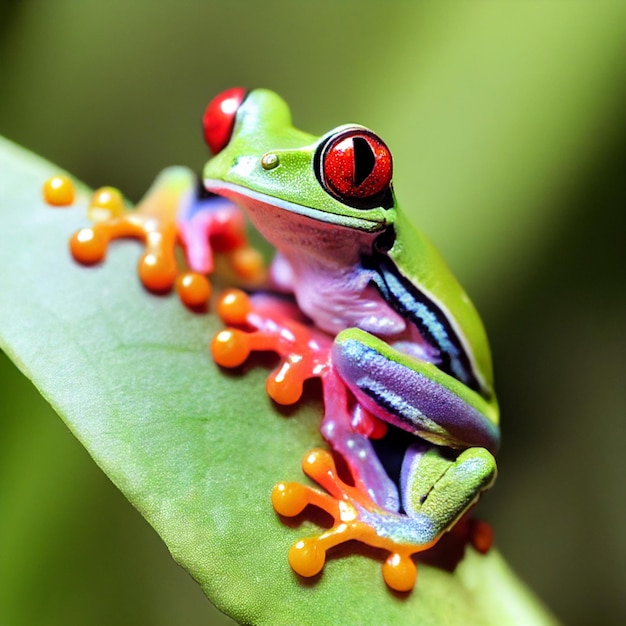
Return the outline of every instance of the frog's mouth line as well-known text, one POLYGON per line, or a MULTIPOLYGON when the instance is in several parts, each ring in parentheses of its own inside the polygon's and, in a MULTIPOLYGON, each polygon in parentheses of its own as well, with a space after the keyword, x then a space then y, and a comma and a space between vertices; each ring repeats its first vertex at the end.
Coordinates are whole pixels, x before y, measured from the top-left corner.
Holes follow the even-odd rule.
POLYGON ((247 199, 272 207, 276 207, 285 211, 319 221, 368 233, 382 232, 388 225, 384 219, 371 219, 340 215, 287 201, 248 189, 242 186, 216 179, 204 179, 204 185, 206 189, 221 196, 225 197, 246 208, 248 207, 247 199))

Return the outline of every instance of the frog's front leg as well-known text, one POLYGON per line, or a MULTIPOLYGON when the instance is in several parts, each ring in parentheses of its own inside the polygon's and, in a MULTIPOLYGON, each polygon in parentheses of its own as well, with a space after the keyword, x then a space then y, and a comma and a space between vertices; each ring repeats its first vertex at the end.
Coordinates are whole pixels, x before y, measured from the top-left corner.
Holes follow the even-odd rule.
POLYGON ((215 361, 225 367, 235 367, 243 363, 252 351, 271 350, 283 357, 281 363, 267 379, 266 390, 273 400, 284 405, 293 404, 301 397, 304 380, 316 377, 321 379, 325 411, 320 430, 335 452, 345 459, 357 487, 368 495, 379 506, 391 511, 398 511, 400 507, 398 491, 395 484, 388 477, 370 441, 382 437, 387 430, 384 424, 355 401, 349 393, 345 383, 337 374, 331 361, 332 337, 306 322, 295 303, 272 295, 257 294, 250 298, 240 290, 233 289, 225 292, 218 303, 218 313, 227 324, 234 327, 222 331, 215 336, 211 348, 215 361))
POLYGON ((197 177, 191 170, 183 167, 170 167, 161 172, 135 209, 127 210, 118 191, 107 187, 95 192, 87 212, 93 224, 76 232, 70 240, 70 249, 75 259, 84 264, 98 263, 104 259, 110 242, 120 238, 134 238, 144 242, 144 251, 139 260, 138 273, 144 286, 152 292, 168 292, 176 282, 179 295, 185 304, 193 307, 204 305, 209 298, 210 288, 207 277, 213 270, 213 252, 224 253, 236 276, 242 280, 255 282, 263 277, 263 265, 259 253, 247 244, 243 214, 235 205, 224 199, 199 193, 197 177), (176 253, 177 246, 183 246, 190 271, 181 269, 176 253))

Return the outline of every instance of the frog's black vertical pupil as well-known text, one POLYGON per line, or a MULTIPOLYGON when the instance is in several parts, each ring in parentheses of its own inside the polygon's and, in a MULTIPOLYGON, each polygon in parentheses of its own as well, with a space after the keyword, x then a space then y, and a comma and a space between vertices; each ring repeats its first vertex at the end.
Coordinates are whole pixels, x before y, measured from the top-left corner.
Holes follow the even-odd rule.
POLYGON ((359 187, 369 176, 372 172, 376 163, 376 157, 368 141, 363 137, 358 136, 353 138, 354 162, 354 181, 355 187, 359 187))

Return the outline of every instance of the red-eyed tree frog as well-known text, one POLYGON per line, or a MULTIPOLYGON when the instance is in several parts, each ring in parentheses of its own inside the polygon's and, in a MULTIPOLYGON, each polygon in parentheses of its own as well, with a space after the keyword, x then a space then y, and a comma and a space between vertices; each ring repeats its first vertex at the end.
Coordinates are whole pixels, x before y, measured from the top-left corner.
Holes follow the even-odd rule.
MULTIPOLYGON (((359 519, 377 535, 366 542, 378 546, 382 537, 397 543, 384 570, 386 580, 393 588, 410 588, 414 579, 410 561, 397 546, 410 543, 418 551, 434 544, 495 479, 496 467, 492 454, 499 446, 498 407, 494 393, 490 351, 483 325, 473 305, 432 244, 410 224, 398 207, 392 187, 392 156, 387 146, 374 132, 357 125, 343 125, 318 138, 293 128, 287 104, 272 91, 233 89, 211 102, 204 119, 206 139, 214 154, 204 169, 204 187, 243 208, 259 231, 279 251, 272 267, 273 285, 293 294, 299 309, 316 330, 307 337, 309 347, 294 354, 276 343, 272 346, 286 358, 267 390, 280 401, 280 391, 271 391, 295 369, 305 367, 295 378, 322 377, 326 412, 321 431, 331 447, 347 461, 359 495, 337 477, 329 458, 320 452, 305 458, 305 470, 332 493, 337 501, 352 503, 359 519), (381 421, 415 436, 406 447, 398 481, 392 480, 371 441, 381 421), (323 344, 322 334, 331 339, 307 367, 301 363, 323 344)), ((323 565, 325 549, 356 535, 344 529, 346 521, 337 512, 335 528, 313 541, 296 544, 289 557, 294 569, 304 575, 316 574, 323 565)), ((308 490, 282 484, 275 490, 274 503, 279 512, 292 515, 320 497, 308 490)), ((263 339, 257 346, 268 349, 269 319, 296 334, 286 312, 272 314, 272 305, 262 301, 247 321, 263 339)), ((217 359, 244 338, 227 331, 213 343, 217 359)), ((245 358, 250 346, 248 342, 239 359, 245 358)))
MULTIPOLYGON (((145 285, 155 292, 169 289, 176 282, 181 298, 192 307, 209 298, 205 275, 213 270, 213 251, 227 252, 239 277, 260 279, 259 259, 247 244, 240 207, 278 252, 272 265, 269 289, 249 297, 241 291, 228 291, 220 300, 217 311, 230 328, 219 333, 212 343, 213 358, 225 368, 241 364, 253 350, 276 350, 283 361, 268 379, 267 392, 278 403, 291 404, 299 400, 305 378, 321 378, 325 407, 320 430, 334 453, 346 461, 351 481, 344 480, 329 453, 321 449, 306 452, 302 469, 327 491, 295 483, 279 483, 271 496, 275 510, 286 517, 299 514, 309 503, 327 510, 335 520, 332 528, 316 537, 296 541, 289 554, 289 562, 298 575, 313 576, 323 568, 327 550, 352 538, 390 552, 382 571, 388 586, 404 592, 413 588, 417 569, 410 555, 431 548, 469 509, 496 478, 495 452, 499 444, 499 411, 494 393, 490 350, 482 322, 470 300, 429 240, 411 225, 398 207, 392 185, 392 158, 388 146, 372 131, 357 125, 342 125, 319 138, 293 128, 288 105, 272 91, 234 88, 221 94, 208 105, 203 121, 205 138, 213 154, 203 170, 203 191, 199 195, 193 173, 178 167, 164 172, 135 212, 111 211, 91 227, 77 232, 70 242, 73 255, 85 264, 101 261, 110 239, 127 235, 143 239, 147 245, 138 270, 145 285), (179 274, 174 248, 182 242, 191 272, 179 274)), ((489 541, 473 535, 473 545, 485 550, 489 541)))

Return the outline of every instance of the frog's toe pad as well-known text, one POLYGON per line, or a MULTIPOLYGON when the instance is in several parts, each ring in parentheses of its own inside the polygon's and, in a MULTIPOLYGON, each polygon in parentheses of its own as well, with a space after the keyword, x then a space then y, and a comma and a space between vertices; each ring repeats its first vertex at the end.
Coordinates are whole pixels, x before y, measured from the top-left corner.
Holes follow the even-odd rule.
POLYGON ((409 555, 396 553, 392 553, 388 557, 382 567, 382 571, 383 577, 386 583, 390 588, 400 592, 408 592, 414 587, 417 576, 417 568, 415 563, 409 555))
POLYGON ((248 315, 252 312, 252 307, 249 296, 243 291, 239 289, 233 288, 226 291, 220 296, 217 307, 217 311, 219 316, 226 324, 236 326, 241 326, 246 324, 248 315))
POLYGON ((293 544, 289 551, 288 558, 289 563, 293 570, 298 574, 305 577, 309 577, 317 575, 323 569, 326 559, 326 551, 316 538, 306 538, 300 540, 293 544))

